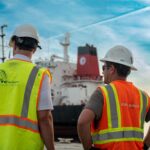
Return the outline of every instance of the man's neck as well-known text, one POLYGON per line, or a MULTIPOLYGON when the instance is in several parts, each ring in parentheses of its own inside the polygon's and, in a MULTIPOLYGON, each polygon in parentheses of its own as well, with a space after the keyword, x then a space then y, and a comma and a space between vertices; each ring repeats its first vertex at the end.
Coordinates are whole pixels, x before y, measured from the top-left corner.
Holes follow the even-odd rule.
POLYGON ((14 51, 14 55, 18 54, 23 55, 31 59, 33 54, 33 51, 30 51, 17 49, 15 50, 14 51))
POLYGON ((127 79, 128 78, 124 77, 121 76, 116 75, 112 77, 111 82, 114 81, 119 80, 126 81, 127 79))

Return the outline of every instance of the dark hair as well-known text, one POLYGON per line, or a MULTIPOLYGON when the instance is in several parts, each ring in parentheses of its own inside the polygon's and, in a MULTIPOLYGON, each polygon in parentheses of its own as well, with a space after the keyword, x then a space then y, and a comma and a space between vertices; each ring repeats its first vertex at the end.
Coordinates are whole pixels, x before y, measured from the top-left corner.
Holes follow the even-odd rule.
POLYGON ((28 37, 20 37, 14 36, 12 39, 13 42, 14 40, 16 45, 19 49, 23 50, 32 51, 32 49, 36 49, 38 45, 38 41, 35 39, 28 37))
POLYGON ((109 66, 113 65, 116 69, 119 76, 126 77, 130 74, 131 70, 131 68, 127 66, 120 64, 112 62, 106 62, 106 65, 109 66))

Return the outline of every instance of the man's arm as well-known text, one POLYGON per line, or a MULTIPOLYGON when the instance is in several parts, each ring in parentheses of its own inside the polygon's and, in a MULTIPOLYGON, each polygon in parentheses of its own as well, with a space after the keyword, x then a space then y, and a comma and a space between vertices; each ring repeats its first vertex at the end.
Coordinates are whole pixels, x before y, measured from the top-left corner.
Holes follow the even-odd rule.
MULTIPOLYGON (((150 147, 150 126, 149 129, 144 139, 144 143, 145 147, 150 147)), ((150 107, 147 113, 145 121, 148 122, 150 121, 150 107)))
POLYGON ((38 122, 41 136, 47 149, 48 150, 52 150, 56 149, 54 147, 54 135, 53 124, 53 120, 51 112, 48 110, 42 110, 37 112, 38 118, 38 122))
POLYGON ((92 144, 91 136, 90 131, 90 124, 93 120, 95 117, 95 115, 93 111, 89 109, 84 108, 79 117, 77 126, 78 134, 79 137, 81 142, 82 142, 84 149, 85 150, 89 150, 91 148, 92 144))
POLYGON ((144 145, 147 145, 145 146, 150 147, 150 126, 149 129, 146 136, 145 135, 144 141, 144 145))
MULTIPOLYGON (((145 150, 149 149, 147 148, 150 147, 150 127, 149 127, 148 131, 144 139, 144 150, 145 150)), ((150 97, 148 97, 148 111, 146 115, 145 121, 148 122, 150 121, 150 97)))
POLYGON ((90 98, 89 102, 86 105, 84 109, 81 113, 78 120, 78 126, 77 124, 78 131, 78 135, 82 143, 85 150, 88 150, 92 145, 91 135, 90 130, 90 126, 91 122, 95 119, 95 121, 99 121, 101 117, 102 113, 103 101, 103 96, 100 90, 98 90, 94 91, 94 92, 90 98))

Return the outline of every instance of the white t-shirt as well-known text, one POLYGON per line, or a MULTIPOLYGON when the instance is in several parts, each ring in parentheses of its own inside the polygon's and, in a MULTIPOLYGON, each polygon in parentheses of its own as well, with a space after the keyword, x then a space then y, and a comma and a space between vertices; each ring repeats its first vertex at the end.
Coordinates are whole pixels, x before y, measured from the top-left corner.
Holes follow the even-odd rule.
MULTIPOLYGON (((38 108, 39 112, 41 110, 53 110, 53 106, 51 96, 51 86, 50 79, 48 75, 45 75, 42 83, 40 94, 38 108)), ((17 54, 12 58, 14 59, 18 59, 22 60, 29 61, 31 62, 30 58, 27 57, 27 56, 19 54, 17 54)))

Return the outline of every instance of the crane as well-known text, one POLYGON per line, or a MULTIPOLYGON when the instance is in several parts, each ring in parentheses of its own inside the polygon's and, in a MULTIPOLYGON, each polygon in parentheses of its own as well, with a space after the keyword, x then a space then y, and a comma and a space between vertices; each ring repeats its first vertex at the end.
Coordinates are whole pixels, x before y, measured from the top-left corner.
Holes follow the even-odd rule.
POLYGON ((3 31, 4 28, 8 26, 5 24, 1 26, 1 35, 0 36, 2 40, 2 56, 1 59, 3 63, 5 61, 4 48, 4 37, 5 35, 3 31))
POLYGON ((63 42, 60 42, 60 43, 64 48, 64 60, 65 62, 69 62, 68 48, 68 47, 70 44, 70 33, 67 32, 66 34, 63 42))
POLYGON ((51 55, 50 60, 52 62, 53 62, 55 58, 65 60, 65 58, 55 55, 51 55))

